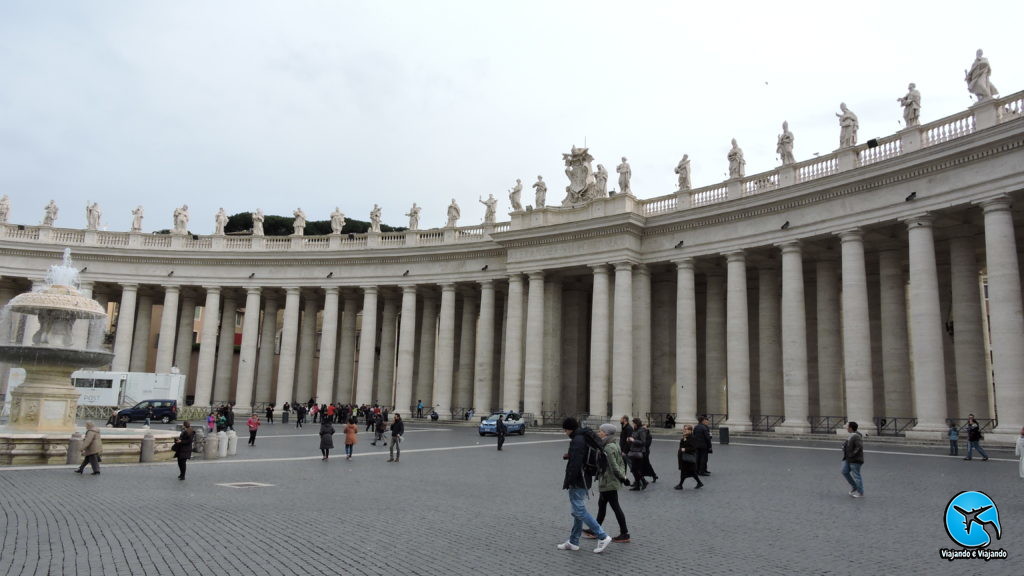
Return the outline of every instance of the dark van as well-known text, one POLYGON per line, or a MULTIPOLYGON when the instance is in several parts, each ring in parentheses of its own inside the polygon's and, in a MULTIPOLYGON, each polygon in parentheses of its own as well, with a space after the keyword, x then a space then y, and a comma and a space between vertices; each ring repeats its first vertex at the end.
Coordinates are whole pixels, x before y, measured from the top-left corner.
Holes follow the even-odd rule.
POLYGON ((145 421, 148 409, 152 406, 153 412, 152 419, 166 424, 177 419, 177 400, 171 399, 153 399, 142 401, 130 408, 121 409, 118 413, 119 417, 127 422, 138 421, 145 421))

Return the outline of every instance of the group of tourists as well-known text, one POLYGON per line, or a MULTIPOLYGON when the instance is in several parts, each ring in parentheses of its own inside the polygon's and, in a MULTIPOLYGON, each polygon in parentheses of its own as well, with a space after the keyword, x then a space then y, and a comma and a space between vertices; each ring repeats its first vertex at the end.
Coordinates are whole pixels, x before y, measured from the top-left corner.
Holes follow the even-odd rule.
MULTIPOLYGON (((404 432, 404 422, 399 414, 395 413, 390 427, 391 437, 388 462, 398 462, 400 457, 400 446, 404 432)), ((330 450, 334 449, 333 436, 336 432, 332 419, 326 418, 321 418, 319 434, 320 440, 319 447, 324 461, 329 459, 330 450)), ((347 460, 352 460, 354 448, 358 440, 358 419, 350 416, 342 428, 345 440, 345 452, 347 460)), ((383 440, 385 446, 389 445, 387 441, 382 439, 388 426, 383 416, 384 412, 375 414, 371 412, 367 419, 375 426, 375 440, 370 444, 375 446, 377 442, 383 440)))

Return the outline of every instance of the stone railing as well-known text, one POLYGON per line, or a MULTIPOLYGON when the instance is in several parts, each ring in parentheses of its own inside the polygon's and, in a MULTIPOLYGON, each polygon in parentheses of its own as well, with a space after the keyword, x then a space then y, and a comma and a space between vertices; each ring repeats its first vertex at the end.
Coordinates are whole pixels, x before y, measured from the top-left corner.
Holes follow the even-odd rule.
POLYGON ((796 182, 804 182, 832 175, 839 171, 838 162, 837 157, 834 154, 823 157, 817 157, 811 160, 801 162, 794 165, 796 169, 796 182))
POLYGON ((969 110, 959 114, 941 119, 921 126, 922 140, 922 146, 930 146, 965 136, 974 132, 974 116, 969 110))
POLYGON ((864 166, 890 159, 902 155, 901 141, 899 135, 893 135, 888 137, 876 140, 872 140, 867 144, 858 148, 858 155, 857 166, 864 166))

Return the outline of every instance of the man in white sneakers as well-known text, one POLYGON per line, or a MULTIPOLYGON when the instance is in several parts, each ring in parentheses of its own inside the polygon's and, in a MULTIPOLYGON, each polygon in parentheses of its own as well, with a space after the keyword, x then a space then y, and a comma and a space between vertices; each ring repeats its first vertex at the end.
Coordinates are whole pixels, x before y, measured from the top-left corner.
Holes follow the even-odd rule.
POLYGON ((573 521, 573 526, 568 540, 557 546, 559 550, 578 551, 583 524, 596 535, 598 542, 595 553, 602 553, 613 540, 596 521, 586 508, 585 501, 594 478, 583 470, 588 450, 585 434, 595 434, 589 430, 581 430, 578 423, 574 418, 568 417, 563 422, 563 432, 571 438, 569 452, 563 458, 567 460, 563 489, 568 489, 573 521))

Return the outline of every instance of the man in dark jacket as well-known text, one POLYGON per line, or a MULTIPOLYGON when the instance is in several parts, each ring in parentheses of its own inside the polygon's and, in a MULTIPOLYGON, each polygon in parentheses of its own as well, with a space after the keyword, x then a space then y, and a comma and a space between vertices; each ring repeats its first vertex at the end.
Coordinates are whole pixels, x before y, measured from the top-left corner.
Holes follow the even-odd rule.
POLYGON ((693 435, 693 443, 696 450, 697 466, 698 475, 705 476, 711 475, 707 468, 708 462, 708 456, 711 450, 712 439, 707 415, 700 415, 699 422, 694 428, 693 435))
POLYGON ((568 490, 573 520, 573 526, 568 540, 556 546, 560 550, 578 551, 583 523, 598 537, 598 545, 593 552, 602 553, 613 540, 596 521, 586 508, 585 501, 593 479, 584 470, 588 447, 585 436, 585 431, 581 431, 578 423, 574 418, 568 417, 563 422, 563 431, 570 439, 569 452, 564 457, 567 461, 562 488, 568 490))
POLYGON ((504 421, 504 416, 499 414, 496 424, 495 429, 497 437, 497 450, 501 450, 507 434, 507 427, 504 421))
POLYGON ((988 461, 988 456, 980 444, 982 437, 980 426, 976 420, 974 414, 969 414, 967 426, 968 440, 968 450, 967 455, 963 460, 972 460, 973 453, 976 449, 981 455, 983 461, 988 461))
POLYGON ((846 430, 851 434, 843 444, 843 462, 842 473, 844 477, 851 486, 850 497, 861 498, 864 494, 861 472, 861 467, 864 461, 862 436, 858 431, 858 423, 850 420, 846 430))
POLYGON ((392 441, 389 450, 389 458, 388 462, 398 462, 400 457, 400 445, 404 432, 404 422, 399 413, 395 412, 394 415, 394 420, 391 426, 391 431, 392 441))
POLYGON ((630 447, 629 440, 634 434, 634 430, 630 423, 630 419, 627 415, 623 415, 620 420, 621 427, 621 431, 619 439, 620 450, 627 467, 627 473, 628 475, 630 463, 627 456, 630 447))

